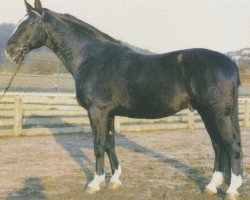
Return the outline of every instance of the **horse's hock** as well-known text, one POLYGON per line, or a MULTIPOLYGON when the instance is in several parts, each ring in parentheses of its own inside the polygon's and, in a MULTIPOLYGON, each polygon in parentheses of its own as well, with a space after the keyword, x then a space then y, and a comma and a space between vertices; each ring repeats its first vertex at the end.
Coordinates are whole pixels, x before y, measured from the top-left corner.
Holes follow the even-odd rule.
MULTIPOLYGON (((0 136, 23 136, 42 135, 66 133, 91 132, 87 112, 79 106, 73 94, 57 94, 17 93, 10 93, 0 101, 0 114, 1 118, 0 123, 0 136)), ((196 111, 192 112, 187 109, 166 118, 152 120, 138 119, 134 119, 123 117, 116 117, 115 122, 115 126, 116 132, 125 132, 156 131, 165 130, 188 129, 193 129, 204 128, 204 125, 200 117, 196 111)), ((250 98, 239 98, 239 117, 240 125, 244 127, 250 127, 250 98)))

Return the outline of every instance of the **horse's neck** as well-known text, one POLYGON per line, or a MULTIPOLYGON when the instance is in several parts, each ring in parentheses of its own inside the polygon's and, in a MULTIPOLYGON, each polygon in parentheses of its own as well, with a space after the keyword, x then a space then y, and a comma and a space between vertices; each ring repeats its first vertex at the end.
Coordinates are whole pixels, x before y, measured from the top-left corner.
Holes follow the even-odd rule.
POLYGON ((106 41, 102 37, 102 35, 98 36, 91 32, 87 28, 81 26, 79 30, 79 25, 72 23, 65 21, 59 17, 63 15, 55 14, 51 11, 47 11, 45 20, 44 24, 48 37, 48 39, 45 45, 51 49, 58 57, 73 76, 74 76, 77 71, 77 68, 84 60, 91 53, 89 49, 93 50, 93 46, 97 47, 106 41))

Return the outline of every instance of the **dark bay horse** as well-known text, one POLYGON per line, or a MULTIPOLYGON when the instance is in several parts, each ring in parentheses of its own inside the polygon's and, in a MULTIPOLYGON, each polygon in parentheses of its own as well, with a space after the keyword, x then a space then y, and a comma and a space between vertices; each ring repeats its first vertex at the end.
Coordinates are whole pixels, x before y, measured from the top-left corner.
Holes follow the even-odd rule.
POLYGON ((217 188, 226 180, 230 185, 227 191, 227 199, 235 199, 238 195, 237 189, 242 185, 242 153, 240 133, 238 118, 238 98, 239 76, 237 67, 233 61, 221 53, 205 49, 194 49, 182 50, 164 54, 152 55, 143 55, 135 52, 120 42, 101 32, 90 25, 83 22, 68 14, 59 14, 42 7, 40 0, 36 0, 34 7, 25 1, 27 13, 10 38, 6 47, 7 56, 18 63, 22 61, 25 55, 30 51, 45 45, 51 49, 65 65, 74 78, 75 82, 77 99, 80 105, 87 110, 93 132, 94 144, 94 151, 96 158, 96 173, 92 182, 88 185, 87 192, 94 193, 100 190, 100 184, 105 180, 104 163, 105 151, 109 158, 113 175, 109 185, 110 190, 121 187, 121 182, 119 178, 121 174, 121 168, 115 151, 114 130, 114 116, 125 116, 133 118, 139 118, 152 119, 166 117, 186 108, 199 111, 211 139, 215 154, 214 173, 211 181, 206 188, 207 193, 217 193, 217 188))

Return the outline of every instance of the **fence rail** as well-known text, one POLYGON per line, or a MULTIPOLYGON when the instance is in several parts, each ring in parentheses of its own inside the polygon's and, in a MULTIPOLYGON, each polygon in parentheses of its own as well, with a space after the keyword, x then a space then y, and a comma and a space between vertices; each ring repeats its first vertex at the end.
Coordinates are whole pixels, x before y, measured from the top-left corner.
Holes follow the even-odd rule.
POLYGON ((240 77, 241 83, 248 84, 250 84, 250 75, 248 74, 240 74, 240 77))
MULTIPOLYGON (((44 134, 74 133, 79 132, 89 132, 91 131, 86 110, 85 110, 79 106, 73 94, 51 94, 43 93, 45 94, 29 93, 13 93, 4 97, 0 102, 0 136, 28 136, 44 134)), ((152 120, 142 119, 134 119, 123 117, 115 117, 115 128, 117 132, 136 131, 149 131, 162 130, 185 129, 193 129, 204 128, 204 125, 200 117, 197 112, 191 112, 187 109, 172 116, 165 118, 152 120)), ((250 98, 239 98, 239 118, 240 126, 250 127, 250 98)))

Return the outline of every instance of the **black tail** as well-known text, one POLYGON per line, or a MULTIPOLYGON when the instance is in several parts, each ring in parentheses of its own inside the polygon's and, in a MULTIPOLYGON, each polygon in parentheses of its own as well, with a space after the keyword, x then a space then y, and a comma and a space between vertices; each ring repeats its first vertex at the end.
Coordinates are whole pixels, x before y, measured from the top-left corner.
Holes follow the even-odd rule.
MULTIPOLYGON (((231 120, 233 125, 234 131, 236 135, 236 141, 240 146, 241 149, 241 136, 239 124, 238 111, 238 89, 240 82, 238 79, 238 83, 236 87, 234 98, 234 100, 231 113, 231 120)), ((229 155, 225 152, 224 151, 223 159, 224 169, 223 174, 224 172, 224 179, 226 184, 230 184, 231 176, 231 164, 229 155)), ((242 152, 241 153, 242 155, 242 152)))
POLYGON ((231 177, 231 163, 230 158, 227 152, 223 152, 223 172, 224 180, 226 184, 230 185, 231 177))
POLYGON ((234 100, 231 113, 231 120, 234 127, 234 129, 238 137, 237 137, 238 139, 237 144, 238 142, 241 146, 241 136, 239 123, 238 112, 238 97, 239 87, 241 83, 240 80, 238 69, 237 65, 235 64, 237 71, 237 75, 238 75, 236 84, 235 89, 234 100))

